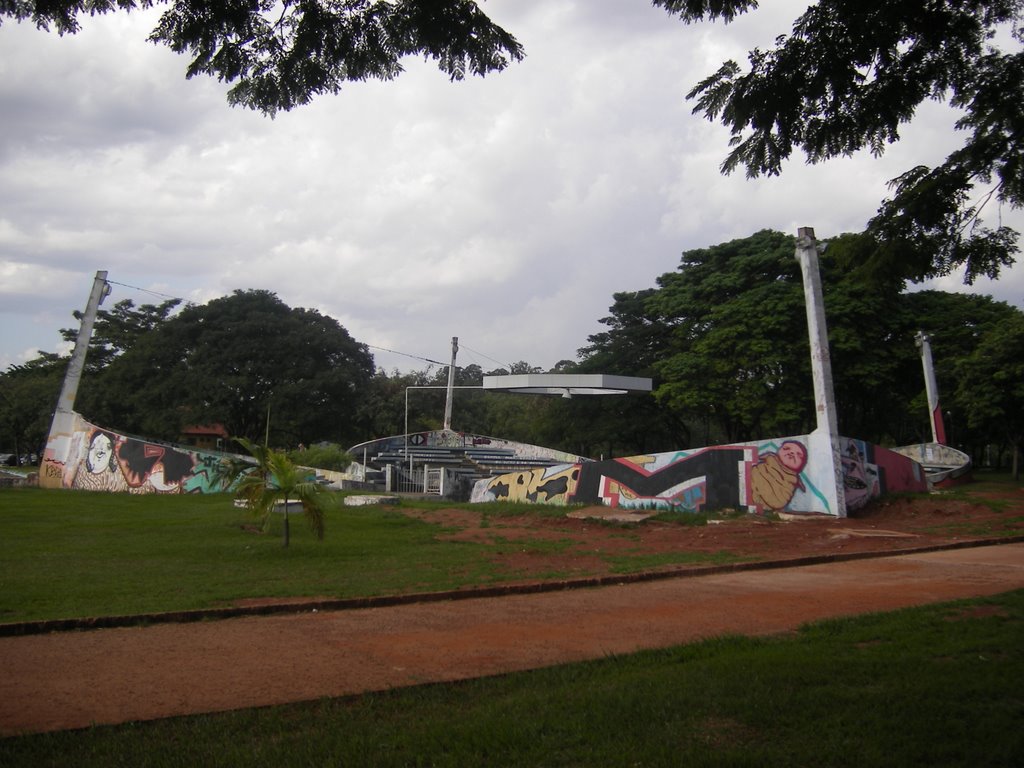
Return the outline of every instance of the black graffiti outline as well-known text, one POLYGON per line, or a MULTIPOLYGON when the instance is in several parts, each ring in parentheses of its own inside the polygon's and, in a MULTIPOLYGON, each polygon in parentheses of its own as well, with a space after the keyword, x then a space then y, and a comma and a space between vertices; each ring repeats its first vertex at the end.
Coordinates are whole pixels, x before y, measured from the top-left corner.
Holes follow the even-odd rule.
POLYGON ((741 498, 741 484, 744 497, 749 497, 748 482, 742 482, 747 476, 745 469, 751 465, 757 455, 754 447, 713 447, 694 453, 653 472, 648 471, 639 466, 618 460, 580 464, 579 480, 571 500, 575 503, 598 504, 602 502, 601 493, 602 477, 617 481, 643 497, 656 498, 660 492, 673 488, 686 481, 705 477, 705 497, 701 506, 711 509, 734 508, 750 506, 749 498, 741 498))

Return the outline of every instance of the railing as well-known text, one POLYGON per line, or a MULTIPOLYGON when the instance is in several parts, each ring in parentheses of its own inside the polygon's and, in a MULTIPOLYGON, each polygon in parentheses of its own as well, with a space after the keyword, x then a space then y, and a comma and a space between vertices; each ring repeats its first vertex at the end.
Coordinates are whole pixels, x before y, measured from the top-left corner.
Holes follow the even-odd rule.
POLYGON ((438 468, 424 467, 411 470, 405 469, 397 469, 392 465, 388 465, 386 475, 387 490, 391 492, 406 493, 419 493, 442 496, 444 492, 445 478, 444 468, 438 468))

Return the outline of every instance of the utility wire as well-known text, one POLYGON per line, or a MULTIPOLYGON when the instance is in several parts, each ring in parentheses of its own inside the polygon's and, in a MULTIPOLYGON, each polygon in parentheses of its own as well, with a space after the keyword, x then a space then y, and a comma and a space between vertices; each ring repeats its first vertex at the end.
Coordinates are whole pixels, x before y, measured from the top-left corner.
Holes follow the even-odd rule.
POLYGON ((173 296, 151 290, 114 281, 108 279, 106 282, 110 284, 128 288, 162 298, 174 300, 185 303, 186 305, 190 305, 193 303, 182 297, 173 296))
POLYGON ((460 341, 460 348, 464 348, 468 351, 493 362, 511 371, 511 365, 507 363, 493 358, 485 354, 468 347, 460 341))
POLYGON ((364 345, 369 348, 403 356, 442 366, 447 366, 448 363, 443 362, 420 356, 373 345, 369 344, 364 345))

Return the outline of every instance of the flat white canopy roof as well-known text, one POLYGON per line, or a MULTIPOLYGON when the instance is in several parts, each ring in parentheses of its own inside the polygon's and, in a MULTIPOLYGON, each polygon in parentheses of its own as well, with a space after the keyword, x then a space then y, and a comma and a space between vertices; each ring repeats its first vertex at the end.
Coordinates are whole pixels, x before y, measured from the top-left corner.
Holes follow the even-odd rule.
POLYGON ((543 394, 558 395, 567 398, 578 395, 606 395, 627 394, 631 392, 650 392, 652 388, 652 380, 647 378, 597 374, 527 374, 492 376, 483 376, 483 389, 488 390, 530 394, 543 394))

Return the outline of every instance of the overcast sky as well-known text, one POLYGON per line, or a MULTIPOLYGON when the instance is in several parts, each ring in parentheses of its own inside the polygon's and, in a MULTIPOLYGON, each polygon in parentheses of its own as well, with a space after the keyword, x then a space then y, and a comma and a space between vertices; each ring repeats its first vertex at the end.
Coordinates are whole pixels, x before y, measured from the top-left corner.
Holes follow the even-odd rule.
MULTIPOLYGON (((107 270, 114 290, 104 307, 127 297, 137 304, 158 302, 166 295, 201 303, 236 289, 269 288, 290 306, 314 308, 337 319, 358 341, 371 345, 379 368, 404 370, 428 367, 421 359, 382 352, 379 347, 445 362, 452 335, 460 338, 459 364, 491 368, 520 359, 547 369, 585 345, 619 291, 653 288, 657 277, 678 267, 680 254, 771 228, 792 234, 810 225, 820 238, 862 229, 887 194, 886 181, 918 163, 937 165, 958 142, 950 110, 928 103, 881 160, 865 155, 809 167, 796 156, 779 178, 751 181, 717 172, 727 149, 727 130, 693 115, 685 93, 729 57, 744 62, 747 50, 782 35, 807 2, 778 0, 730 25, 687 25, 643 0, 487 0, 483 9, 525 44, 527 59, 502 73, 452 84, 434 65, 411 59, 396 82, 354 84, 274 119, 225 103, 226 86, 206 77, 185 81, 187 59, 144 41, 159 13, 117 13, 83 21, 83 31, 65 39, 5 20, 0 32, 0 370, 36 356, 36 350, 64 351, 57 329, 74 325, 72 311, 84 308, 96 270, 107 270)), ((931 286, 989 294, 1022 307, 1024 266, 1017 266, 997 282, 983 281, 967 290, 956 275, 931 286)), ((985 220, 1024 229, 1022 212, 991 208, 985 220)))

